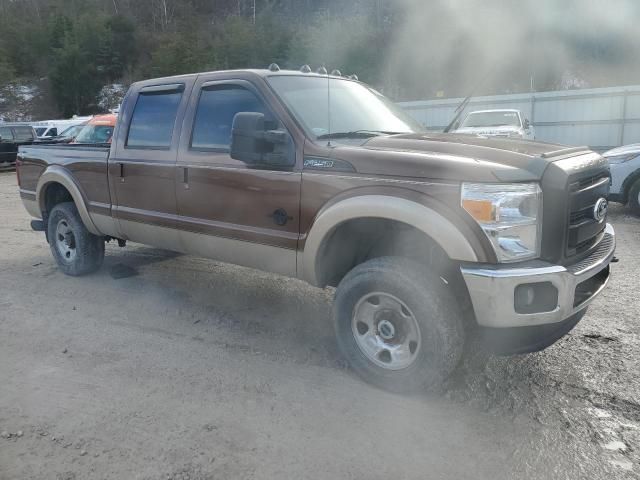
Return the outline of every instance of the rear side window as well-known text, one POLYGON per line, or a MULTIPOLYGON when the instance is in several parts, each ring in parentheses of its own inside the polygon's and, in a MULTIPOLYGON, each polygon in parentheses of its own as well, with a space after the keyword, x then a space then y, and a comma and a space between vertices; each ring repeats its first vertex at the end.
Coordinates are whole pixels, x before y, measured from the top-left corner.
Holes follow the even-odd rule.
POLYGON ((258 112, 268 115, 265 105, 254 93, 242 87, 234 85, 223 85, 215 87, 211 87, 203 89, 200 96, 192 134, 191 146, 193 149, 208 150, 215 149, 228 150, 231 142, 231 131, 234 115, 239 112, 258 112))
POLYGON ((34 131, 32 127, 13 127, 15 139, 17 142, 30 141, 34 140, 34 131))
POLYGON ((172 90, 166 91, 140 94, 133 112, 126 145, 133 148, 170 148, 172 136, 178 108, 182 95, 181 91, 172 90))
POLYGON ((0 133, 1 141, 9 142, 13 141, 13 135, 11 129, 6 127, 0 127, 0 133))

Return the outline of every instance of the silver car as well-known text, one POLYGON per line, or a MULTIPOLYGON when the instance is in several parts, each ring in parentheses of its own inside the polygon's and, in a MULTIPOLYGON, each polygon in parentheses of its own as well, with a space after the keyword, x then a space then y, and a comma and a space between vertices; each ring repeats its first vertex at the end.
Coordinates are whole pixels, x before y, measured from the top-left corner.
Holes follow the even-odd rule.
POLYGON ((610 200, 628 205, 636 213, 640 213, 640 143, 620 147, 607 151, 603 155, 609 162, 611 173, 611 184, 609 198, 610 200))

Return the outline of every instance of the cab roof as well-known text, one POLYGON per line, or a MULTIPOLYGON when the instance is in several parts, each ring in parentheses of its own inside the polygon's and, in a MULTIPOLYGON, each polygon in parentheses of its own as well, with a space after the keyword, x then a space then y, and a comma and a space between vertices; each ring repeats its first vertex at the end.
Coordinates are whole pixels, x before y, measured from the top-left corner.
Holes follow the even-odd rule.
POLYGON ((141 81, 133 83, 138 87, 142 87, 152 85, 156 85, 159 83, 174 82, 182 80, 187 80, 194 79, 201 75, 218 74, 222 76, 233 75, 247 75, 264 78, 274 76, 296 76, 340 79, 350 81, 360 81, 350 77, 327 74, 322 74, 312 71, 307 73, 300 70, 282 70, 258 69, 235 69, 233 70, 219 70, 203 72, 156 78, 141 81))

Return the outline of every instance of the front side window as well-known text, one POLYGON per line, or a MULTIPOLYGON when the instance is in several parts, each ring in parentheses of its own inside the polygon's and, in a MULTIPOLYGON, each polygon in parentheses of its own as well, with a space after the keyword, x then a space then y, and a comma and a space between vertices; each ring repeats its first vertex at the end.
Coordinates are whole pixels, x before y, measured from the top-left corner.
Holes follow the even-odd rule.
POLYGON ((149 93, 140 93, 132 115, 126 146, 132 148, 170 148, 178 108, 182 95, 181 91, 174 90, 149 93))
POLYGON ((193 128, 191 147, 195 149, 209 150, 214 149, 228 150, 231 142, 231 131, 234 116, 240 112, 258 112, 267 115, 267 110, 263 102, 251 91, 236 85, 222 85, 214 87, 208 87, 203 89, 200 96, 193 128))
POLYGON ((40 136, 41 136, 46 132, 47 128, 48 127, 36 127, 35 130, 37 135, 40 136))

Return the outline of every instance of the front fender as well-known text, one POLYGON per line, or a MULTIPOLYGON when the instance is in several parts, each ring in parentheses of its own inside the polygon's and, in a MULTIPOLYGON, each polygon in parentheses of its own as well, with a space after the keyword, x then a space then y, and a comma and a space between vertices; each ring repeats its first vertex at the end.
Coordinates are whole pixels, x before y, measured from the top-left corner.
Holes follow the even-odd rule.
POLYGON ((87 206, 88 202, 81 188, 68 170, 61 166, 54 165, 48 167, 39 178, 36 189, 36 201, 41 212, 45 211, 45 193, 47 186, 53 183, 58 183, 65 187, 71 195, 82 220, 87 229, 92 233, 96 235, 101 235, 101 233, 97 228, 91 218, 87 206))
POLYGON ((439 244, 451 259, 470 262, 486 261, 480 258, 469 241, 453 223, 440 213, 427 206, 408 199, 383 195, 362 195, 342 200, 324 210, 316 219, 308 235, 301 257, 301 278, 314 285, 319 284, 316 275, 316 259, 323 243, 337 226, 346 221, 359 218, 378 218, 394 220, 408 224, 423 232, 439 244))

